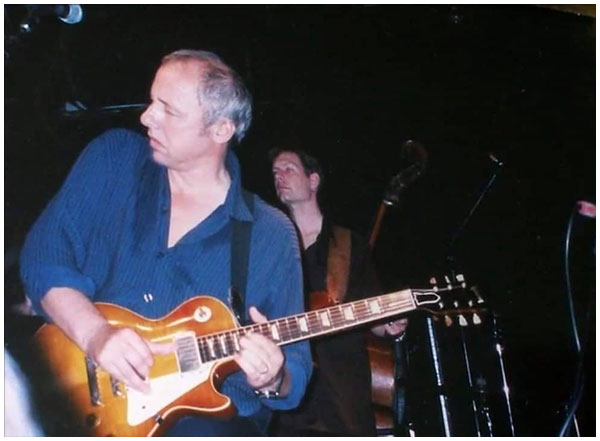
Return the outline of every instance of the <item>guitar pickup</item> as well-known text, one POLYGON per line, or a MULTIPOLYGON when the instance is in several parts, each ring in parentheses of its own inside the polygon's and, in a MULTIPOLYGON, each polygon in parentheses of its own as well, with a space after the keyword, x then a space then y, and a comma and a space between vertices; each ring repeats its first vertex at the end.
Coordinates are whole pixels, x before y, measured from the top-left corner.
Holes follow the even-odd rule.
POLYGON ((87 378, 88 388, 90 397, 91 405, 94 406, 99 406, 102 404, 100 400, 100 394, 98 385, 97 372, 97 365, 90 357, 86 356, 85 359, 85 363, 87 378))
POLYGON ((184 373, 197 370, 200 368, 201 362, 198 343, 195 333, 191 332, 192 333, 182 333, 175 337, 176 351, 177 361, 180 373, 184 373))

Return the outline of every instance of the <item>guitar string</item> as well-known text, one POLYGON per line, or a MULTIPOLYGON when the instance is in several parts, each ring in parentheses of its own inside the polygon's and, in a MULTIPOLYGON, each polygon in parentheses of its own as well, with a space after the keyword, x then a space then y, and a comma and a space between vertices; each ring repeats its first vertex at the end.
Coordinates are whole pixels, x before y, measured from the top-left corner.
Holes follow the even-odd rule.
POLYGON ((203 361, 211 361, 230 356, 240 347, 236 339, 250 332, 257 332, 275 340, 272 329, 274 325, 279 339, 275 342, 281 344, 287 343, 307 337, 351 327, 364 322, 374 321, 378 318, 396 314, 403 311, 393 311, 404 308, 414 309, 414 303, 412 297, 398 293, 393 293, 383 296, 342 304, 316 311, 311 311, 301 314, 271 321, 266 323, 231 329, 220 333, 197 338, 198 345, 203 361), (374 300, 380 301, 381 312, 373 312, 368 304, 374 300), (304 318, 307 330, 303 332, 298 322, 304 318), (325 324, 323 314, 327 314, 329 326, 325 324), (390 314, 391 310, 395 314, 390 314))
MULTIPOLYGON (((276 325, 280 328, 289 324, 285 322, 292 321, 292 326, 296 327, 299 319, 305 318, 308 322, 308 327, 315 328, 315 323, 322 329, 322 319, 317 318, 317 314, 323 314, 328 313, 328 317, 333 325, 324 327, 327 329, 347 326, 351 326, 353 322, 360 322, 366 319, 377 319, 374 317, 389 315, 390 311, 384 311, 380 313, 373 313, 365 304, 355 304, 353 305, 348 303, 318 311, 311 311, 297 316, 293 316, 275 320, 262 324, 256 324, 241 328, 237 328, 226 331, 222 333, 199 337, 202 338, 217 338, 222 335, 229 332, 238 333, 243 335, 247 332, 257 332, 270 334, 271 325, 276 325), (354 305, 353 318, 347 319, 344 313, 343 309, 354 305)), ((385 309, 397 309, 412 306, 412 302, 401 301, 387 304, 385 309)), ((309 332, 303 332, 303 334, 307 334, 321 331, 309 329, 309 332)), ((393 311, 394 314, 403 311, 393 311)), ((281 337, 281 329, 278 330, 281 337)), ((290 334, 295 333, 290 330, 290 334)), ((283 341, 287 338, 281 338, 283 341)))
MULTIPOLYGON (((200 337, 201 338, 217 338, 228 333, 236 333, 243 335, 248 332, 257 332, 269 335, 271 334, 271 328, 274 324, 278 327, 277 332, 282 340, 297 338, 293 335, 299 333, 303 335, 341 327, 348 327, 357 322, 361 322, 365 320, 375 320, 379 316, 383 317, 389 315, 390 311, 386 311, 379 313, 373 313, 365 304, 354 304, 353 318, 347 318, 342 309, 348 308, 351 304, 343 304, 337 306, 318 311, 313 311, 296 316, 293 316, 275 320, 262 324, 256 324, 241 328, 236 328, 217 334, 200 337), (287 331, 283 327, 298 327, 298 320, 303 318, 307 319, 307 328, 314 328, 307 331, 297 331, 295 328, 287 331), (316 316, 319 314, 324 315, 327 311, 330 326, 323 326, 323 319, 316 316)), ((401 307, 412 307, 412 302, 404 302, 389 303, 385 309, 398 309, 401 307)), ((393 311, 394 314, 398 313, 403 311, 393 311)))

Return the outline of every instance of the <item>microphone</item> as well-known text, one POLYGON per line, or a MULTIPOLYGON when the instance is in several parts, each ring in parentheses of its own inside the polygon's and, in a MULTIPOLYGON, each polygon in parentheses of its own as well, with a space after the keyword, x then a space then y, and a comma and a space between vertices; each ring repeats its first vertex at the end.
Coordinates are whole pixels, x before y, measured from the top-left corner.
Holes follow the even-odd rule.
POLYGON ((581 200, 577 202, 577 210, 580 215, 590 218, 594 218, 595 220, 596 214, 596 208, 595 204, 592 203, 587 201, 581 200))
POLYGON ((492 152, 488 153, 488 156, 491 161, 499 167, 501 167, 505 164, 493 153, 492 152))
POLYGON ((54 16, 68 24, 76 24, 82 21, 83 17, 83 11, 80 5, 77 4, 73 5, 24 5, 27 9, 27 14, 24 20, 20 24, 21 32, 28 33, 32 32, 34 26, 39 23, 40 17, 47 16, 54 16))

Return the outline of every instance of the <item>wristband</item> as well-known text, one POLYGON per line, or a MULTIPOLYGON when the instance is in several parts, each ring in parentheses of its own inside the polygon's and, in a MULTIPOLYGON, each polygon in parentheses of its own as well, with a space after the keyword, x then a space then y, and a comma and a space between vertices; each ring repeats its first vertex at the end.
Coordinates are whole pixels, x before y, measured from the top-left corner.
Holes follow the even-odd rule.
POLYGON ((261 389, 255 389, 254 392, 255 395, 260 398, 264 398, 268 399, 279 398, 280 394, 280 389, 283 382, 284 376, 283 371, 276 383, 267 390, 261 389))

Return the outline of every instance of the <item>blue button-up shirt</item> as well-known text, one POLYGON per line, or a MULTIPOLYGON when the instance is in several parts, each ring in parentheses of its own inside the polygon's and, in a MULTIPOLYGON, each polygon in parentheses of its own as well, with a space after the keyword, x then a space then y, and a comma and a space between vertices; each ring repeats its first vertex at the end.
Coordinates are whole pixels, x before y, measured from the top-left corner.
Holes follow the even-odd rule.
MULTIPOLYGON (((79 290, 94 301, 110 302, 130 309, 148 318, 160 318, 189 298, 200 295, 214 296, 227 304, 230 285, 232 219, 252 222, 246 303, 246 307, 255 306, 270 319, 292 315, 303 311, 302 281, 300 255, 296 233, 292 224, 285 215, 255 196, 254 210, 250 212, 242 196, 239 165, 236 156, 229 150, 226 159, 231 185, 224 203, 171 247, 167 247, 170 213, 170 193, 166 168, 153 162, 147 139, 134 132, 119 129, 106 132, 90 143, 82 153, 59 192, 50 202, 28 235, 21 255, 21 272, 26 291, 37 311, 43 313, 39 303, 51 287, 68 287, 79 290)), ((299 404, 311 372, 311 361, 308 343, 303 342, 284 346, 286 363, 292 377, 292 386, 289 396, 284 399, 262 399, 263 403, 274 409, 289 409, 299 404)), ((236 406, 240 415, 250 415, 260 409, 260 402, 246 382, 242 371, 228 377, 222 388, 236 406)))

